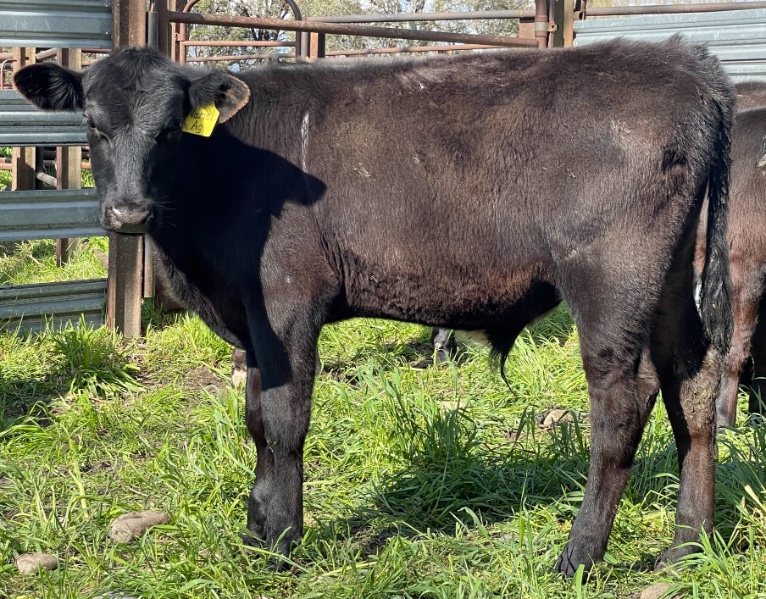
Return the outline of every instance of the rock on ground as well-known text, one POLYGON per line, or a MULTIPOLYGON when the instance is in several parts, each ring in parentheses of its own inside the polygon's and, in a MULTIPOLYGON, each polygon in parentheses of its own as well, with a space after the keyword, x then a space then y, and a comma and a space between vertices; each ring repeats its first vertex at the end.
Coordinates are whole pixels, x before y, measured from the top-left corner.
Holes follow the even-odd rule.
POLYGON ((645 589, 639 594, 635 595, 636 599, 658 599, 661 597, 666 596, 670 599, 681 599, 681 594, 667 595, 663 595, 670 589, 672 585, 668 583, 657 583, 645 589))
POLYGON ((58 560, 55 555, 43 553, 27 553, 18 557, 16 561, 16 565, 20 573, 25 575, 37 573, 41 570, 53 570, 57 568, 58 564, 58 560))
POLYGON ((138 539, 144 535, 148 529, 156 525, 165 524, 169 522, 169 516, 163 512, 150 510, 144 510, 125 514, 117 518, 111 523, 109 537, 113 541, 119 543, 128 543, 138 539))

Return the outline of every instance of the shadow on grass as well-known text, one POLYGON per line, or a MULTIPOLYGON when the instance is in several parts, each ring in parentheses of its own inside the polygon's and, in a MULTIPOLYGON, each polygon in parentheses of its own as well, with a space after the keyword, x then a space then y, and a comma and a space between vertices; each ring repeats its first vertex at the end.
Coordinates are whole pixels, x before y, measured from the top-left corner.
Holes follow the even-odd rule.
MULTIPOLYGON (((419 335, 409 339, 387 343, 369 343, 360 348, 354 355, 341 361, 328 361, 323 363, 323 370, 331 374, 347 378, 347 370, 360 363, 372 359, 379 361, 385 371, 400 367, 404 364, 420 369, 434 366, 435 353, 431 338, 431 329, 424 327, 419 335)), ((549 314, 530 324, 526 330, 529 337, 534 343, 542 343, 554 341, 562 345, 570 339, 575 327, 574 321, 567 307, 562 305, 549 314)), ((470 354, 466 346, 458 340, 450 361, 460 366, 470 359, 470 354)))
MULTIPOLYGON (((573 521, 582 500, 588 467, 588 441, 578 421, 561 424, 548 431, 538 430, 533 415, 525 414, 519 428, 518 440, 498 448, 488 447, 480 441, 470 420, 459 410, 440 414, 420 426, 409 448, 408 467, 388 475, 377 484, 371 497, 357 506, 349 518, 330 523, 320 534, 353 540, 362 556, 374 555, 394 536, 414 537, 431 532, 453 537, 465 530, 507 521, 528 509, 549 506, 553 513, 541 517, 573 521)), ((730 455, 718 467, 716 504, 717 530, 728 540, 746 536, 740 525, 743 510, 761 513, 766 486, 766 429, 766 425, 754 428, 746 448, 724 440, 730 455)), ((658 506, 672 515, 676 505, 678 465, 676 448, 666 426, 648 430, 623 498, 642 512, 656 513, 658 506)), ((634 571, 652 571, 659 556, 650 549, 639 549, 635 560, 625 566, 634 571)), ((618 520, 615 529, 625 527, 622 537, 635 537, 634 522, 618 520)))

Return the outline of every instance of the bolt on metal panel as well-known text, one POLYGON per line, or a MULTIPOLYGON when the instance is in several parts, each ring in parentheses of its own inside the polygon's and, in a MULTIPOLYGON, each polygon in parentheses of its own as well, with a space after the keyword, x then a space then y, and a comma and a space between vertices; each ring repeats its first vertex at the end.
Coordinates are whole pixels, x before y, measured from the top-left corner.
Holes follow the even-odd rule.
POLYGON ((102 236, 106 233, 101 227, 98 220, 99 210, 97 193, 94 188, 66 190, 9 191, 0 193, 0 242, 40 239, 71 238, 95 236, 102 236))
POLYGON ((105 303, 107 283, 105 279, 0 287, 0 330, 26 332, 45 330, 49 326, 57 330, 67 323, 79 323, 82 314, 86 323, 101 327, 104 321, 103 312, 105 303))
POLYGON ((104 48, 108 49, 112 47, 112 0, 0 0, 0 46, 62 48, 104 48))
POLYGON ((83 145, 87 144, 86 132, 81 112, 45 112, 28 103, 20 94, 13 90, 1 90, 0 95, 0 146, 36 146, 83 145))
POLYGON ((766 79, 766 9, 750 9, 716 12, 679 14, 641 15, 606 18, 591 18, 575 22, 575 45, 584 45, 613 39, 617 37, 658 42, 678 33, 690 42, 705 44, 722 62, 725 69, 735 82, 766 79))

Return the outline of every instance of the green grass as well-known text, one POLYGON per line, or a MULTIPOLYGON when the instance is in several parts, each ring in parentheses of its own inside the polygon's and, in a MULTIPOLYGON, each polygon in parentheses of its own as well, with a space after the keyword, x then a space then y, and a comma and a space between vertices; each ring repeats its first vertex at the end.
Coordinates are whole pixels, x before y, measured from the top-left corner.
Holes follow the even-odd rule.
POLYGON ((655 582, 670 582, 687 597, 766 597, 766 426, 746 427, 725 437, 720 446, 716 533, 702 542, 703 551, 672 570, 653 574, 654 560, 671 541, 677 485, 675 451, 664 410, 658 407, 650 422, 611 537, 607 562, 596 567, 589 581, 561 579, 552 570, 582 499, 588 456, 587 393, 570 316, 563 308, 522 335, 507 362, 508 390, 482 348, 465 347, 456 363, 423 370, 412 368, 427 349, 428 329, 413 325, 357 320, 325 328, 319 344, 323 369, 316 382, 311 426, 305 452, 305 534, 290 571, 274 571, 263 554, 247 552, 240 540, 256 454, 244 426, 242 391, 228 386, 230 349, 193 316, 145 313, 150 325, 145 339, 128 342, 104 330, 72 329, 28 338, 0 334, 0 597, 79 598, 120 591, 140 598, 337 598, 629 597, 655 582), (171 515, 171 523, 154 528, 138 543, 118 546, 107 539, 109 521, 128 510, 159 508, 171 515), (47 551, 59 557, 59 570, 28 576, 18 575, 14 563, 19 553, 47 551), (554 407, 571 409, 576 422, 543 431, 537 417, 554 407))

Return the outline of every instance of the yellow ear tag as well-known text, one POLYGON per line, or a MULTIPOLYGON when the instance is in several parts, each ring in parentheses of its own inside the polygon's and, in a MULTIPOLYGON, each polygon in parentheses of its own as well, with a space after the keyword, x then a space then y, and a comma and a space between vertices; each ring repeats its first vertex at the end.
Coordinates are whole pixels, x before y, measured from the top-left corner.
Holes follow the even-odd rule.
POLYGON ((218 120, 219 112, 213 103, 196 109, 185 119, 182 131, 206 137, 210 136, 218 120))

